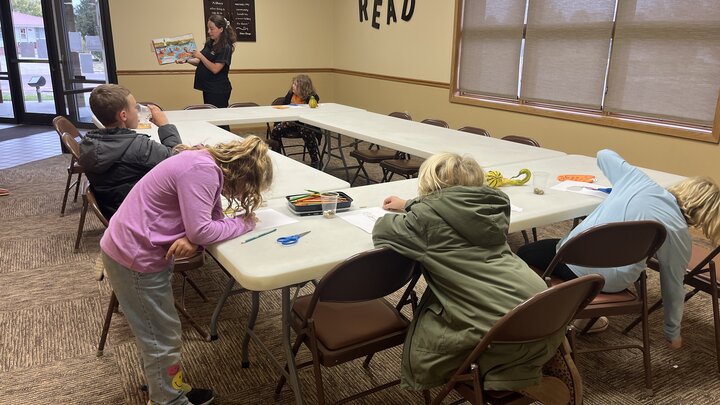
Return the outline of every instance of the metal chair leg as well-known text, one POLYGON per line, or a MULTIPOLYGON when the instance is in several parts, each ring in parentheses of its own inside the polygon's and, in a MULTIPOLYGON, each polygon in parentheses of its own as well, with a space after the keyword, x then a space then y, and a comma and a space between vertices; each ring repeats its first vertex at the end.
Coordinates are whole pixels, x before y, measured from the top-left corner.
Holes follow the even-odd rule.
POLYGON ((64 216, 64 213, 66 208, 67 198, 69 193, 70 187, 71 189, 72 174, 69 170, 68 172, 68 176, 64 193, 60 216, 64 216))
POLYGON ((84 227, 84 225, 88 208, 88 204, 87 199, 83 195, 83 205, 79 221, 78 229, 74 249, 75 254, 78 252, 84 227))
POLYGON ((100 340, 96 354, 97 358, 103 355, 104 348, 109 330, 110 324, 112 319, 113 313, 118 305, 118 301, 116 296, 114 292, 111 295, 109 304, 107 309, 100 340))
POLYGON ((77 202, 78 194, 79 194, 79 190, 81 183, 81 179, 82 173, 78 173, 78 177, 76 181, 75 187, 74 202, 77 202))

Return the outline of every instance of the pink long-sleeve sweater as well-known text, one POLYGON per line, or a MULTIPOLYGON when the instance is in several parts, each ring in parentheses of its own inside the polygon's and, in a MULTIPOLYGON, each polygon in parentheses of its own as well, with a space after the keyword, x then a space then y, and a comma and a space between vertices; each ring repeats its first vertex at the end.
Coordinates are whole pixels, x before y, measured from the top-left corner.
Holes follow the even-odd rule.
POLYGON ((224 218, 220 197, 223 186, 222 172, 210 154, 204 150, 182 152, 161 162, 148 173, 135 185, 111 220, 109 226, 100 243, 103 252, 122 265, 135 271, 147 273, 160 271, 169 264, 165 257, 168 249, 174 241, 185 236, 193 243, 204 246, 234 238, 254 229, 254 221, 245 221, 241 218, 224 218))

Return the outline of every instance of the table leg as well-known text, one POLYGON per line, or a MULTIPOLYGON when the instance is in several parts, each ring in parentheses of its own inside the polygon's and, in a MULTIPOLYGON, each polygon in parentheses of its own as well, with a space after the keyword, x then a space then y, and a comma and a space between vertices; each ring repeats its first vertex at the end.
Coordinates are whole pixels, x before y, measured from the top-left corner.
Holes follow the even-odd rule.
POLYGON ((252 331, 254 331, 254 328, 259 310, 259 297, 260 293, 256 291, 252 291, 251 294, 252 307, 250 316, 244 337, 242 343, 242 357, 241 368, 249 368, 250 363, 248 349, 252 331))
POLYGON ((290 286, 282 287, 282 339, 283 347, 286 356, 288 373, 288 382, 295 396, 296 404, 301 405, 303 402, 301 390, 298 379, 297 370, 291 344, 291 338, 290 334, 291 330, 291 313, 290 286))
POLYGON ((228 281, 224 290, 213 313, 211 320, 210 329, 210 340, 218 340, 217 327, 217 321, 219 317, 221 311, 228 297, 232 294, 235 281, 234 277, 229 277, 228 281))
POLYGON ((331 146, 330 141, 331 143, 331 138, 330 131, 324 129, 322 132, 325 140, 320 158, 321 165, 320 165, 319 169, 324 172, 329 163, 331 159, 331 146), (327 160, 324 159, 327 157, 327 160))

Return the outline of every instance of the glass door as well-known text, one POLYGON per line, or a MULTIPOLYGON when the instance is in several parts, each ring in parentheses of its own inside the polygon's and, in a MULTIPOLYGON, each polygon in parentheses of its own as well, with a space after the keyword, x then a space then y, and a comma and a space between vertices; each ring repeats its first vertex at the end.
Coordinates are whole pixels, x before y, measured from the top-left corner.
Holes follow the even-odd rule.
POLYGON ((58 77, 57 64, 51 62, 52 58, 52 20, 46 17, 51 15, 52 8, 49 1, 35 0, 9 0, 14 39, 15 55, 11 55, 10 64, 15 66, 19 80, 16 84, 21 88, 19 104, 20 119, 21 123, 49 123, 60 111, 64 111, 64 101, 56 95, 58 77))
POLYGON ((112 45, 110 33, 108 4, 107 0, 67 0, 53 4, 55 8, 56 23, 58 27, 58 44, 62 77, 62 94, 66 101, 69 118, 78 125, 86 124, 91 126, 92 122, 89 104, 89 95, 93 88, 100 84, 112 82, 117 82, 115 74, 112 52, 106 52, 106 48, 112 49, 112 45))
MULTIPOLYGON (((6 48, 4 43, 5 39, 3 33, 2 20, 0 20, 0 122, 15 122, 15 114, 13 106, 13 100, 10 85, 10 79, 6 52, 6 48)), ((0 3, 0 10, 2 9, 2 5, 0 3)))

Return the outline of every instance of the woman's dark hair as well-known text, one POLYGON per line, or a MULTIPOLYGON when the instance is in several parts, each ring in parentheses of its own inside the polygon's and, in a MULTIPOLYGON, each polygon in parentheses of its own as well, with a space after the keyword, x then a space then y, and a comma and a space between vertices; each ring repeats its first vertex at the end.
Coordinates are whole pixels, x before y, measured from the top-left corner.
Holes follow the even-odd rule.
MULTIPOLYGON (((216 43, 212 43, 212 50, 217 53, 221 51, 224 47, 228 45, 234 50, 234 43, 237 42, 237 36, 235 31, 229 21, 222 16, 217 14, 212 14, 208 19, 208 21, 213 23, 217 28, 222 28, 223 30, 218 39, 216 43)), ((207 41, 211 41, 209 37, 207 41)))

